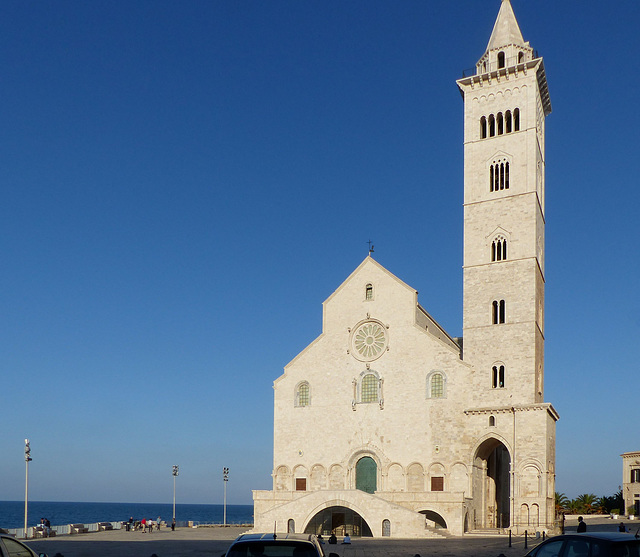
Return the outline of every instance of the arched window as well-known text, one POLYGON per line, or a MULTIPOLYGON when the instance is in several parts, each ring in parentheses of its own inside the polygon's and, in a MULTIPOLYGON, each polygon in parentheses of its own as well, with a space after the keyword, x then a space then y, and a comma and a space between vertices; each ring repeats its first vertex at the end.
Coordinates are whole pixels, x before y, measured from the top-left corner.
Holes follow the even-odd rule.
MULTIPOLYGON (((502 364, 495 364, 492 368, 492 388, 496 389, 497 388, 505 388, 505 366, 502 364)), ((494 423, 495 426, 495 420, 494 423)))
POLYGON ((522 52, 520 52, 518 56, 518 63, 520 63, 524 62, 524 53, 522 52))
POLYGON ((505 323, 505 311, 506 307, 505 304, 505 300, 498 301, 492 301, 492 320, 493 324, 501 324, 505 323))
POLYGON ((489 426, 491 427, 495 427, 495 422, 496 424, 495 418, 494 416, 490 416, 489 419, 489 426))
POLYGON ((480 138, 484 140, 487 136, 487 121, 486 117, 483 116, 480 121, 480 138))
POLYGON ((498 53, 498 68, 500 69, 505 67, 505 53, 502 51, 498 53))
POLYGON ((432 371, 427 377, 427 398, 444 398, 446 395, 446 380, 445 376, 442 372, 438 371, 432 371))
POLYGON ((305 381, 298 384, 296 388, 295 395, 295 407, 305 407, 310 405, 310 388, 309 383, 305 381))
POLYGON ((365 294, 365 299, 368 301, 373 300, 373 285, 369 283, 369 284, 366 285, 365 294))
POLYGON ((504 132, 504 120, 503 115, 502 113, 498 113, 497 118, 497 135, 502 135, 504 132))
POLYGON ((491 261, 493 262, 507 260, 507 241, 503 236, 499 236, 492 242, 491 255, 491 261))
POLYGON ((512 129, 512 116, 511 111, 507 110, 505 114, 505 121, 506 133, 511 133, 512 129))
POLYGON ((504 159, 500 159, 493 161, 490 167, 490 192, 509 189, 509 176, 510 170, 508 161, 504 159))
POLYGON ((520 113, 519 108, 516 108, 513 115, 514 119, 514 131, 519 131, 520 129, 520 113))
POLYGON ((488 121, 489 125, 489 136, 494 138, 495 134, 495 117, 491 114, 488 121))
POLYGON ((295 523, 294 519, 289 519, 288 522, 288 533, 295 533, 295 523))
POLYGON ((384 519, 382 523, 382 536, 385 537, 390 537, 391 535, 391 525, 389 520, 388 519, 384 519))
POLYGON ((380 380, 378 376, 375 372, 367 372, 362 375, 359 387, 359 402, 364 403, 368 403, 379 402, 380 398, 380 380))

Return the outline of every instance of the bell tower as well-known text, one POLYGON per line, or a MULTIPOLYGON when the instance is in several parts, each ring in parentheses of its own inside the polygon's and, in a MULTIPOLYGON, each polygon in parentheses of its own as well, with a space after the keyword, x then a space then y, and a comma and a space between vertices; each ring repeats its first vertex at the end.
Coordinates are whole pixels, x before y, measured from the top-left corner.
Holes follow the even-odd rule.
POLYGON ((509 0, 503 0, 487 47, 472 74, 457 81, 464 100, 464 313, 463 323, 464 360, 474 366, 474 393, 482 394, 483 404, 494 407, 542 403, 544 396, 544 295, 545 275, 544 260, 545 208, 545 119, 551 109, 543 61, 523 37, 509 0))

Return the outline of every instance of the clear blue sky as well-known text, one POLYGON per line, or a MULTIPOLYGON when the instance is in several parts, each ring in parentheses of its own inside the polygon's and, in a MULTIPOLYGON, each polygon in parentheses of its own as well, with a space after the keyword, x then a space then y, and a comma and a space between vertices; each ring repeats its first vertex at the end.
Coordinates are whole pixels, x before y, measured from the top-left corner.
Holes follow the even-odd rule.
MULTIPOLYGON (((179 502, 221 503, 223 466, 230 467, 229 502, 251 503, 251 489, 271 488, 273 383, 287 363, 321 332, 321 304, 367 255, 367 240, 375 242, 375 259, 420 292, 420 303, 454 336, 462 335, 462 101, 454 81, 484 53, 500 4, 499 0, 339 1, 74 1, 6 0, 0 11, 1 180, 0 367, 0 501, 24 498, 23 438, 31 438, 30 499, 38 500, 170 502, 172 495, 171 465, 180 464, 179 502)), ((638 233, 640 120, 637 101, 640 5, 637 0, 610 3, 512 0, 524 37, 544 56, 553 109, 547 121, 546 399, 561 413, 557 434, 557 489, 572 497, 584 492, 611 495, 621 482, 621 452, 640 449, 638 361, 640 322, 638 233)), ((318 431, 317 442, 332 433, 318 431)))

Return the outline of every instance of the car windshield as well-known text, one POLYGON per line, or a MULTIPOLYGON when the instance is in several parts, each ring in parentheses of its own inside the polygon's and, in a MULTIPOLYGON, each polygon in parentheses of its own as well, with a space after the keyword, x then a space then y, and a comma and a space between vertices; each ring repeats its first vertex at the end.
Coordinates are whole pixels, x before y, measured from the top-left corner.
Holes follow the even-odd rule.
POLYGON ((313 545, 309 543, 278 541, 251 541, 235 543, 226 557, 318 557, 318 553, 313 545))

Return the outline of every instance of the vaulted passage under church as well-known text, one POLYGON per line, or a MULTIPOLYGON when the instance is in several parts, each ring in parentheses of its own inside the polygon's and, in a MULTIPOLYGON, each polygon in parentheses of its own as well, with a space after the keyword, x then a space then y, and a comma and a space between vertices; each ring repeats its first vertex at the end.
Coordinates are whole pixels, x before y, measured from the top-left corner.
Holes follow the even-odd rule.
POLYGON ((474 499, 478 498, 483 502, 478 515, 477 510, 471 521, 474 528, 505 528, 510 526, 510 472, 511 460, 509 452, 501 442, 495 439, 488 439, 478 449, 474 460, 473 487, 474 499))
POLYGON ((335 506, 327 508, 319 512, 310 520, 305 529, 304 534, 321 534, 329 537, 332 533, 342 537, 346 534, 357 537, 372 537, 371 529, 364 519, 356 512, 346 507, 335 506))

